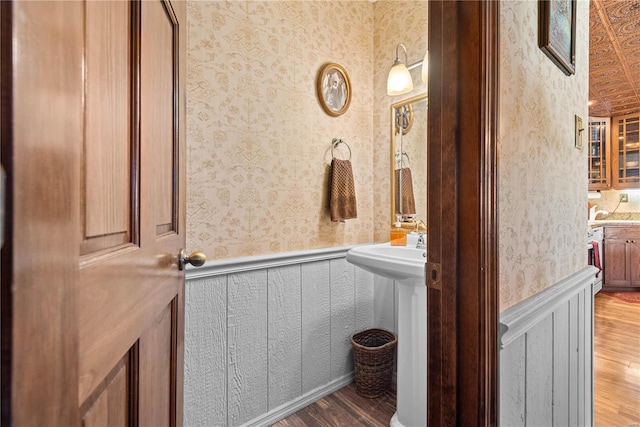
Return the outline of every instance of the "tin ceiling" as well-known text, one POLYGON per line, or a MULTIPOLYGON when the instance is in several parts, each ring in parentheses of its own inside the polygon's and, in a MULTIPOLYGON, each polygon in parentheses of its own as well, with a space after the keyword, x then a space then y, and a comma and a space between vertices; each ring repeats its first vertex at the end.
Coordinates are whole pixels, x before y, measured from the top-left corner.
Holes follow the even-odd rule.
POLYGON ((589 116, 602 117, 617 116, 640 111, 640 0, 590 0, 590 19, 589 98, 592 103, 589 109, 589 116))

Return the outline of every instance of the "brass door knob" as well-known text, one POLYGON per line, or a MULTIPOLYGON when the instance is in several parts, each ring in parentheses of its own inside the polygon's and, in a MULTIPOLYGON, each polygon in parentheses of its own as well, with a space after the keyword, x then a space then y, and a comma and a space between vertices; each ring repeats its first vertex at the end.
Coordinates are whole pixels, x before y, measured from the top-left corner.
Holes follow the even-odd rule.
POLYGON ((194 252, 187 256, 185 249, 181 249, 180 254, 179 252, 178 258, 179 270, 184 270, 186 264, 190 264, 195 267, 199 267, 203 265, 206 261, 206 255, 202 252, 194 252))

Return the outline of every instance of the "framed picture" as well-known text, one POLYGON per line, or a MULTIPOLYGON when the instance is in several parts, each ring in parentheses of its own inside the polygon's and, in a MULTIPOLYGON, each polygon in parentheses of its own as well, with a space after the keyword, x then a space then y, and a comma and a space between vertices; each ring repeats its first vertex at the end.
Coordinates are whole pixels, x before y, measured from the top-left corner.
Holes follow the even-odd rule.
POLYGON ((542 51, 568 76, 575 73, 575 42, 576 20, 576 0, 539 0, 539 46, 542 51))
POLYGON ((325 112, 331 116, 339 116, 343 114, 348 110, 351 99, 351 88, 349 78, 344 68, 338 64, 334 63, 330 63, 324 65, 320 70, 317 79, 317 94, 321 105, 325 112))

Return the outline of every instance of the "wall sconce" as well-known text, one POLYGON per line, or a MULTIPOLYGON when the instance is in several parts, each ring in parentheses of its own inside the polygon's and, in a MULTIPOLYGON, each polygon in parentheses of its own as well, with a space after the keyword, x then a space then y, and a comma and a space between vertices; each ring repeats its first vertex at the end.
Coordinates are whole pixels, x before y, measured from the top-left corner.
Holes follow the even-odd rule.
POLYGON ((387 82, 387 94, 391 96, 403 95, 412 91, 413 89, 413 81, 409 71, 422 65, 422 79, 426 84, 428 81, 428 50, 425 54, 424 59, 410 65, 408 63, 408 57, 406 47, 400 42, 396 47, 396 57, 389 72, 387 82), (401 63, 399 56, 399 50, 401 47, 404 51, 405 61, 401 63))

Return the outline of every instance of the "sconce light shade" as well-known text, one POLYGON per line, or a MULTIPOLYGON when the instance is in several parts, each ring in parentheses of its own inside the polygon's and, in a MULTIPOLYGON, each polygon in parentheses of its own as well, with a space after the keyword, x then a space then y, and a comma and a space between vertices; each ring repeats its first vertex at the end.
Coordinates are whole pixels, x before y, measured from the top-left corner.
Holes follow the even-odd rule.
POLYGON ((387 86, 387 95, 393 96, 405 94, 411 92, 413 89, 413 83, 412 78, 406 65, 396 59, 391 68, 388 75, 387 86))
POLYGON ((428 51, 426 51, 423 61, 422 68, 422 80, 424 83, 428 83, 428 51))

